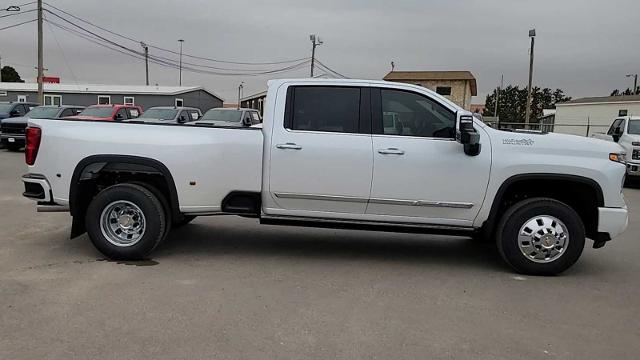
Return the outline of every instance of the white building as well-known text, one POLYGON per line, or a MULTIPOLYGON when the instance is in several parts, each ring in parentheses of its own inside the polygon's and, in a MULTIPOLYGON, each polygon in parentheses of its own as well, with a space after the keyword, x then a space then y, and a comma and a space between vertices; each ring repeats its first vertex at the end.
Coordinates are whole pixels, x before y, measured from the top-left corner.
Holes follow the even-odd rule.
POLYGON ((554 132, 561 133, 585 136, 590 136, 594 133, 599 132, 606 132, 615 118, 621 116, 636 116, 640 115, 640 95, 625 96, 597 97, 582 98, 556 104, 556 108, 554 132))

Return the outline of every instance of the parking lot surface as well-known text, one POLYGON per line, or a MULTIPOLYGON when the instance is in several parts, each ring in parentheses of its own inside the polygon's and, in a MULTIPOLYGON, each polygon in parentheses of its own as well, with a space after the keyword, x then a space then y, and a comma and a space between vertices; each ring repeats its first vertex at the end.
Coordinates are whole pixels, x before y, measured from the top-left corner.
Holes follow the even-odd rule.
POLYGON ((63 213, 36 213, 34 202, 22 198, 20 176, 26 171, 22 153, 0 151, 0 359, 139 359, 357 359, 638 359, 640 343, 640 190, 624 189, 631 215, 628 232, 596 251, 589 242, 580 261, 560 277, 529 277, 516 275, 502 263, 494 248, 465 238, 412 234, 400 234, 258 225, 258 220, 224 216, 196 219, 192 224, 172 232, 148 262, 124 263, 105 261, 85 236, 69 240, 71 217, 63 213))

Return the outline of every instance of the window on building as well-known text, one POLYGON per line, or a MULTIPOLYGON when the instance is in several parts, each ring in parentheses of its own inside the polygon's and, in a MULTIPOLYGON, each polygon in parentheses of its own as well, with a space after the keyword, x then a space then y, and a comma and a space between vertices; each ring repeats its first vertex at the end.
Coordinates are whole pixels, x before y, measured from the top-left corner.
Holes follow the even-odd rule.
POLYGON ((619 112, 618 116, 627 116, 628 114, 628 110, 624 109, 625 110, 619 110, 619 112))
POLYGON ((292 96, 293 104, 291 116, 290 129, 297 130, 352 133, 357 132, 360 112, 360 88, 352 87, 306 87, 295 87, 292 92, 292 96))
POLYGON ((436 93, 437 93, 444 96, 450 96, 452 92, 452 88, 449 86, 439 86, 437 87, 436 88, 436 93))
POLYGON ((398 90, 384 89, 381 92, 383 134, 390 135, 447 138, 453 138, 455 134, 455 114, 436 102, 422 95, 411 92, 398 90))
POLYGON ((18 95, 17 97, 17 101, 22 103, 27 102, 27 95, 18 95))
POLYGON ((184 105, 184 100, 180 98, 176 98, 175 101, 175 106, 178 107, 183 107, 184 105))
POLYGON ((55 106, 60 106, 62 103, 62 97, 61 95, 57 95, 45 94, 44 97, 44 105, 55 106))
POLYGON ((98 104, 103 105, 110 105, 111 103, 111 97, 107 95, 98 95, 98 104))
POLYGON ((135 99, 134 97, 126 96, 124 98, 124 105, 135 105, 135 99))

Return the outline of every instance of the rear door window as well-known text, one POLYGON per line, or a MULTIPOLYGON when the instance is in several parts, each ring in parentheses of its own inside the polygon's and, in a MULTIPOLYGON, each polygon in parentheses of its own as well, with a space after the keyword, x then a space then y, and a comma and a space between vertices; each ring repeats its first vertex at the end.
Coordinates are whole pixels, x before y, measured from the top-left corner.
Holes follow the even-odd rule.
POLYGON ((290 116, 285 126, 292 130, 349 133, 357 133, 360 116, 360 105, 361 89, 357 87, 299 86, 292 89, 290 116))

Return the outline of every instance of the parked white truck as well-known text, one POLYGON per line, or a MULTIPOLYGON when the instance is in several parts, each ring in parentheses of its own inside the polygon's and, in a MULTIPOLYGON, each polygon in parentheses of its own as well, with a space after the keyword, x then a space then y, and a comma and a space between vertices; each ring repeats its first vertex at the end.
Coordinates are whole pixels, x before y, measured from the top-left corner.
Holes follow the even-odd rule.
POLYGON ((566 135, 509 132, 492 129, 444 97, 420 86, 379 81, 307 79, 269 81, 263 128, 251 128, 94 122, 86 121, 31 120, 27 132, 25 196, 37 200, 39 211, 69 211, 73 217, 72 238, 87 231, 93 244, 107 257, 119 259, 139 259, 147 257, 173 226, 184 224, 196 216, 226 214, 255 217, 266 224, 347 228, 460 235, 494 239, 504 260, 518 272, 529 274, 558 274, 577 262, 588 237, 597 249, 626 229, 628 216, 622 189, 625 174, 624 151, 617 143, 566 135))
POLYGON ((609 129, 607 133, 597 133, 592 135, 592 137, 604 140, 616 142, 624 149, 627 155, 627 174, 631 177, 636 177, 640 176, 640 117, 636 116, 628 116, 615 119, 609 129))

